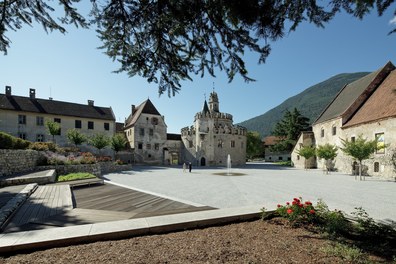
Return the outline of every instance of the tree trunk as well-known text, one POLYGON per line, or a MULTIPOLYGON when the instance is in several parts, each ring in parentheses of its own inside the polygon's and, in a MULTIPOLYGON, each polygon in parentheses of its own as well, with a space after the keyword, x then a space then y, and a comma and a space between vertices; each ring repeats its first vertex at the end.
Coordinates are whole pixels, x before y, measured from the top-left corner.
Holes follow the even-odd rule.
POLYGON ((362 162, 363 161, 359 160, 359 179, 361 182, 362 178, 362 162))

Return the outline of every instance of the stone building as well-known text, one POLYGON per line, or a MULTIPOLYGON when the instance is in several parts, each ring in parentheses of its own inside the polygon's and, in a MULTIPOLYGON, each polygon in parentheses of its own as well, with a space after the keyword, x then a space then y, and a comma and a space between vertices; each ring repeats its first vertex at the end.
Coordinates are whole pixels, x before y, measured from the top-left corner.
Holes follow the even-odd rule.
POLYGON ((146 100, 138 106, 132 105, 131 113, 125 122, 124 131, 131 147, 134 151, 134 163, 160 164, 164 164, 167 158, 165 153, 167 148, 166 141, 167 143, 167 128, 164 119, 149 99, 146 100))
MULTIPOLYGON (((395 177, 396 145, 396 73, 395 66, 389 61, 385 66, 374 72, 367 75, 356 81, 346 85, 320 115, 313 125, 314 142, 316 146, 329 143, 342 148, 342 139, 353 141, 359 136, 371 140, 377 140, 379 146, 386 146, 378 149, 371 159, 364 161, 362 170, 365 174, 384 177, 393 179, 395 177)), ((345 155, 339 148, 337 156, 333 162, 334 169, 346 173, 357 173, 358 169, 357 162, 350 157, 345 155)), ((295 166, 300 166, 304 159, 298 160, 295 152, 302 146, 299 143, 294 148, 292 156, 292 160, 295 166)), ((324 167, 323 160, 317 160, 317 167, 320 168, 324 167)))
POLYGON ((216 166, 214 165, 226 166, 228 154, 230 155, 233 165, 241 165, 246 163, 246 138, 247 130, 243 127, 233 125, 233 118, 231 114, 220 112, 218 96, 216 92, 211 92, 209 99, 209 105, 205 99, 202 111, 195 114, 194 124, 190 127, 181 128, 181 136, 184 148, 182 160, 190 162, 202 166, 216 166))
POLYGON ((66 146, 69 144, 66 136, 69 129, 76 129, 83 134, 90 136, 98 133, 102 133, 110 137, 114 135, 115 131, 115 117, 111 107, 100 107, 94 105, 94 101, 89 100, 86 105, 47 99, 36 98, 36 89, 30 89, 28 97, 12 95, 12 91, 10 86, 5 86, 5 94, 0 94, 0 131, 10 134, 14 136, 34 142, 43 142, 52 140, 52 136, 48 135, 45 124, 48 121, 58 122, 61 127, 60 135, 55 136, 56 143, 61 146, 66 146))
POLYGON ((291 160, 291 156, 290 151, 273 151, 270 149, 280 141, 282 140, 282 138, 278 136, 268 136, 263 139, 264 154, 264 158, 266 162, 274 162, 289 161, 291 160))

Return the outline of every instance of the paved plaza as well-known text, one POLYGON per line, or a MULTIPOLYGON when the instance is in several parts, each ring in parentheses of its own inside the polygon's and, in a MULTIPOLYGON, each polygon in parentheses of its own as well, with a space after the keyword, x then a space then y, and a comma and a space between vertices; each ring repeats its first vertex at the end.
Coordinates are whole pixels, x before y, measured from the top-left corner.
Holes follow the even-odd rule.
POLYGON ((193 167, 192 173, 182 171, 181 167, 134 166, 133 170, 120 173, 113 173, 104 175, 105 180, 137 190, 196 206, 209 206, 217 208, 229 208, 247 206, 265 207, 269 210, 274 209, 278 203, 284 203, 298 197, 315 202, 319 199, 323 199, 330 208, 341 210, 349 214, 357 207, 363 207, 374 219, 396 222, 396 182, 389 181, 367 176, 365 181, 356 181, 354 176, 333 172, 327 175, 320 170, 302 170, 265 163, 249 163, 245 166, 231 169, 231 173, 239 173, 245 175, 237 176, 221 176, 216 173, 226 173, 226 168, 193 167))

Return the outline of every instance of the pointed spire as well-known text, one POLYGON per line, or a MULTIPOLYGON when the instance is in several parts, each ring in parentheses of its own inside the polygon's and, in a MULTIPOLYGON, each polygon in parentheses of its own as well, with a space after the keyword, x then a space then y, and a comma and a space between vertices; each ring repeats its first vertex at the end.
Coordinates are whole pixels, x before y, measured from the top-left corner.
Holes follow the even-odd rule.
POLYGON ((209 112, 209 109, 206 99, 205 99, 202 111, 202 114, 205 114, 209 112))

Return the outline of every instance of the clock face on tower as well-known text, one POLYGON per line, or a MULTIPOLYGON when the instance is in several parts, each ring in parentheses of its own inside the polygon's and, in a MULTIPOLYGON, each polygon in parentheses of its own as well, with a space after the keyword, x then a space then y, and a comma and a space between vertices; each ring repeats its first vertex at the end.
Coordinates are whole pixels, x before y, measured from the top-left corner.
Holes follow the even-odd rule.
POLYGON ((151 119, 151 123, 154 125, 158 125, 158 118, 154 117, 151 119))

